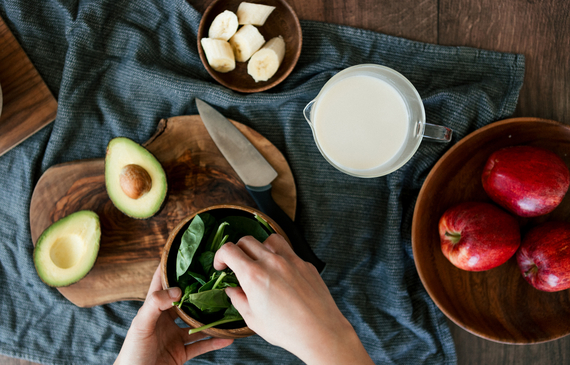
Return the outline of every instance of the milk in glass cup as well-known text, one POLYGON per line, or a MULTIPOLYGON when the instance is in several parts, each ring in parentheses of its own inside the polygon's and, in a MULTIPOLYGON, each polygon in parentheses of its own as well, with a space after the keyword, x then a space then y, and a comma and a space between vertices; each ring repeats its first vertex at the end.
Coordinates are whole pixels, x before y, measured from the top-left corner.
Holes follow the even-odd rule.
POLYGON ((420 96, 414 86, 401 74, 390 68, 373 64, 363 64, 347 68, 334 76, 325 84, 315 99, 306 106, 303 113, 312 129, 315 142, 324 158, 337 169, 352 176, 370 178, 386 175, 400 168, 414 155, 423 139, 442 142, 450 142, 453 130, 445 127, 426 123, 425 110, 420 96))

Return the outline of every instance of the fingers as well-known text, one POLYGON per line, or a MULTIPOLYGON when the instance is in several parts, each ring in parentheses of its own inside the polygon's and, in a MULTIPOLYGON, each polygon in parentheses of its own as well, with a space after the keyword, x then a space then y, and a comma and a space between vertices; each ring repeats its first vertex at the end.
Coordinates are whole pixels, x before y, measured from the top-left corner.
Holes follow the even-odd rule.
POLYGON ((248 256, 254 260, 260 259, 264 254, 268 252, 268 250, 265 246, 252 236, 244 236, 235 244, 244 251, 248 256))
POLYGON ((160 282, 161 274, 160 269, 160 265, 158 265, 153 275, 149 289, 147 293, 147 298, 152 293, 162 289, 162 286, 160 282))
POLYGON ((229 287, 224 290, 230 299, 232 304, 242 316, 244 319, 248 317, 250 312, 249 302, 245 293, 241 287, 229 287))
POLYGON ((272 234, 263 244, 261 243, 251 236, 244 236, 234 245, 230 243, 226 244, 224 250, 229 250, 228 252, 224 252, 219 255, 217 253, 214 262, 214 268, 218 270, 222 270, 229 266, 234 271, 235 271, 231 264, 225 261, 229 258, 230 260, 234 255, 236 260, 233 262, 251 262, 251 260, 258 260, 269 252, 283 256, 289 260, 299 259, 287 242, 283 237, 277 234, 272 234), (236 246, 241 249, 241 253, 237 250, 235 250, 236 246))
POLYGON ((141 326, 147 326, 153 329, 162 312, 172 307, 172 303, 180 299, 182 293, 180 288, 175 287, 164 290, 160 290, 152 292, 149 291, 146 299, 137 316, 141 326))
POLYGON ((205 353, 223 348, 228 346, 233 343, 233 339, 212 338, 207 340, 200 340, 189 345, 185 346, 186 354, 186 361, 205 353))
POLYGON ((243 270, 249 264, 253 261, 251 257, 246 254, 241 248, 236 245, 232 243, 226 243, 216 252, 213 265, 216 270, 222 270, 228 267, 236 273, 243 270))
POLYGON ((292 261, 301 259, 298 257, 284 237, 278 234, 272 234, 264 243, 264 245, 268 250, 272 252, 280 255, 284 257, 288 260, 294 262, 292 261))

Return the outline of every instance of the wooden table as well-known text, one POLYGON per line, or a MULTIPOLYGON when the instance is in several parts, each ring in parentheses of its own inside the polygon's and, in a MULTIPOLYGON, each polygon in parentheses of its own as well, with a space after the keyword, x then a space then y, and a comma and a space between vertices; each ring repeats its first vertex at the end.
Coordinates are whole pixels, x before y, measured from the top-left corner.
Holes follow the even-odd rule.
MULTIPOLYGON (((563 0, 398 0, 288 0, 300 19, 321 21, 352 26, 419 41, 444 45, 476 47, 491 50, 524 54, 526 58, 525 78, 515 116, 550 118, 570 125, 570 2, 563 0)), ((527 345, 506 345, 488 341, 471 334, 449 322, 456 347, 459 364, 505 365, 510 364, 570 364, 570 336, 543 344, 527 345)), ((188 0, 197 10, 202 12, 210 1, 188 0)))
MULTIPOLYGON (((550 118, 570 125, 570 2, 563 0, 407 0, 288 0, 300 19, 322 21, 353 26, 419 41, 444 45, 468 46, 498 51, 524 54, 526 58, 525 78, 515 116, 550 118)), ((505 345, 482 339, 469 333, 449 321, 456 347, 459 364, 505 365, 510 364, 570 364, 570 337, 536 345, 505 345)), ((203 1, 189 0, 198 10, 203 11, 203 1)))
MULTIPOLYGON (((467 46, 506 52, 523 53, 526 57, 526 74, 515 116, 550 118, 570 125, 570 2, 563 0, 387 0, 288 0, 300 19, 322 21, 353 26, 419 41, 444 45, 467 46)), ((459 364, 561 364, 570 363, 570 336, 543 344, 525 346, 500 344, 479 338, 450 323, 451 330, 455 341, 459 364)), ((32 364, 24 361, 0 357, 0 364, 21 365, 32 364)), ((209 0, 188 0, 198 10, 203 12, 209 0)))

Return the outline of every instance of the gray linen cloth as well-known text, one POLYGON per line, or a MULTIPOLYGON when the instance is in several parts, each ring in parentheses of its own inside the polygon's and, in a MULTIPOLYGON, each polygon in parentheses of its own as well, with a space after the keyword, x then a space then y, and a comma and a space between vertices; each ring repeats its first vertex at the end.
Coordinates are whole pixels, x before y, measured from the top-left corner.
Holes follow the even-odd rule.
MULTIPOLYGON (((417 88, 425 104, 428 122, 449 127, 455 131, 454 142, 480 127, 509 116, 514 110, 524 75, 524 57, 461 47, 448 47, 426 44, 343 26, 303 21, 303 49, 297 67, 283 83, 267 92, 249 95, 237 93, 218 85, 202 67, 196 47, 196 34, 201 15, 184 0, 91 1, 55 0, 13 0, 0 2, 0 13, 60 103, 56 121, 0 158, 0 353, 46 364, 112 364, 141 302, 120 302, 87 309, 75 307, 55 290, 42 283, 34 270, 28 213, 32 191, 41 174, 52 165, 72 160, 103 157, 108 140, 116 136, 127 136, 141 143, 151 137, 161 117, 197 114, 194 97, 201 98, 231 118, 247 124, 270 140, 286 156, 296 180, 298 195, 297 223, 317 254, 329 265, 323 276, 343 314, 350 320, 374 361, 379 364, 451 364, 456 362, 454 344, 444 317, 423 288, 415 268, 411 246, 411 223, 415 201, 426 175, 451 144, 423 143, 411 161, 398 171, 382 178, 360 179, 341 174, 323 159, 313 141, 312 132, 300 112, 330 77, 342 69, 359 63, 375 63, 392 67, 407 77, 417 88)), ((297 358, 255 336, 235 341, 231 347, 196 358, 191 364, 300 364, 297 358)))

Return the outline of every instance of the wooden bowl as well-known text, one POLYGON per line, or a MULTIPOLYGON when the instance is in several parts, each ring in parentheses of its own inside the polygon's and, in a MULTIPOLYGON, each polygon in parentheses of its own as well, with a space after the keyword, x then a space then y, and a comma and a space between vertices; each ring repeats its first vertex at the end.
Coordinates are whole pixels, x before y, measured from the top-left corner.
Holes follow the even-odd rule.
MULTIPOLYGON (((251 207, 232 205, 215 205, 196 212, 183 219, 173 230, 170 234, 163 250, 161 261, 161 277, 163 290, 176 285, 176 260, 178 249, 180 245, 181 238, 192 220, 196 215, 207 212, 211 214, 215 217, 221 217, 231 215, 238 215, 253 218, 255 213, 265 219, 274 231, 284 237, 290 245, 289 239, 281 228, 269 217, 263 213, 251 207)), ((225 338, 242 338, 255 334, 249 327, 245 326, 237 328, 231 328, 231 323, 219 328, 212 327, 201 331, 212 337, 225 338)), ((192 328, 197 328, 203 326, 204 324, 193 318, 183 310, 175 306, 174 308, 180 318, 192 328)))
POLYGON ((246 0, 252 3, 257 3, 276 7, 263 26, 257 28, 267 41, 276 36, 282 35, 286 45, 286 51, 282 62, 275 75, 265 82, 256 82, 247 72, 247 62, 236 62, 236 68, 232 71, 225 73, 214 71, 209 65, 201 45, 201 39, 208 36, 209 27, 216 16, 226 10, 236 12, 239 4, 245 0, 214 0, 205 11, 199 25, 197 40, 199 55, 204 66, 211 76, 219 83, 233 90, 244 93, 253 93, 267 90, 281 83, 293 70, 299 58, 302 46, 302 33, 299 21, 293 9, 285 0, 246 0))
MULTIPOLYGON (((506 263, 496 268, 482 272, 469 272, 456 268, 442 255, 438 230, 438 222, 445 210, 458 203, 468 200, 490 202, 482 186, 481 177, 484 164, 492 152, 504 147, 518 145, 531 145, 545 148, 557 153, 570 167, 570 127, 553 121, 530 118, 517 118, 497 122, 473 132, 453 146, 436 164, 427 177, 419 194, 413 217, 412 232, 413 253, 418 273, 427 291, 436 304, 452 321, 469 332, 492 341, 515 344, 539 343, 559 338, 570 333, 570 290, 549 293, 536 290, 524 280, 513 257, 506 263)), ((531 227, 548 220, 561 220, 570 221, 570 193, 551 214, 531 219, 519 219, 522 235, 531 227)))

